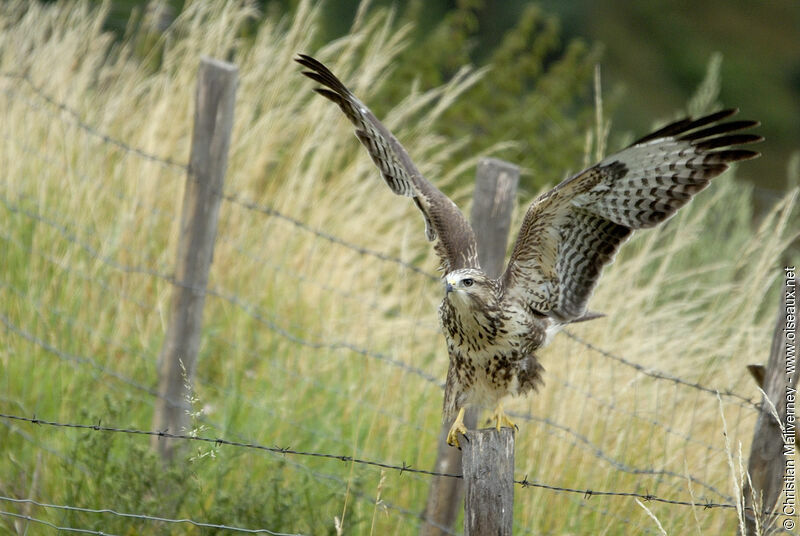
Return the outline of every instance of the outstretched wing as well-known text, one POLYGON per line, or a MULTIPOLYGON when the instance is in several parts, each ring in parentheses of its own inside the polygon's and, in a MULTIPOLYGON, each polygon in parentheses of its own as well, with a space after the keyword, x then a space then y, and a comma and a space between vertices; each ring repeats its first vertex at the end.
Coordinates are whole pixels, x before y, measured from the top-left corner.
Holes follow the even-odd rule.
POLYGON ((294 60, 310 70, 302 73, 326 87, 314 90, 336 103, 356 128, 356 135, 367 150, 388 185, 394 193, 412 198, 425 217, 426 235, 429 241, 438 239, 434 246, 441 260, 442 268, 445 273, 459 268, 478 267, 476 240, 472 228, 456 205, 445 195, 422 176, 403 147, 392 134, 372 113, 366 106, 349 91, 335 75, 320 62, 312 57, 301 54, 294 60))
POLYGON ((721 121, 735 114, 738 110, 725 110, 695 120, 688 118, 670 124, 638 140, 630 146, 566 180, 534 201, 527 212, 502 281, 505 297, 518 300, 530 309, 561 321, 569 321, 581 317, 604 266, 612 261, 620 245, 637 229, 651 227, 669 218, 696 194, 708 186, 710 180, 726 170, 730 162, 758 157, 758 152, 730 147, 760 141, 762 136, 736 132, 759 124, 754 121, 721 121))

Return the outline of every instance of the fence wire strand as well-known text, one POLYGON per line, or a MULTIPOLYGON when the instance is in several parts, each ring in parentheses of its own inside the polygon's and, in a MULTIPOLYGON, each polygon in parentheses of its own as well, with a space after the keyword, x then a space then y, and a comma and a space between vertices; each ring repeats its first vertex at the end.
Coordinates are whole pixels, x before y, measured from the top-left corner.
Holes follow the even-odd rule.
MULTIPOLYGON (((342 462, 369 466, 398 471, 400 475, 404 473, 412 473, 430 476, 462 479, 464 475, 456 473, 447 473, 415 468, 405 462, 396 464, 338 454, 297 450, 290 447, 270 446, 257 443, 232 441, 222 438, 212 438, 192 435, 171 433, 167 430, 153 431, 107 426, 99 422, 95 424, 68 423, 46 420, 35 416, 29 417, 0 413, 0 418, 33 424, 54 427, 146 436, 159 438, 201 442, 215 445, 258 450, 285 455, 293 455, 336 460, 342 462)), ((580 494, 585 498, 598 497, 612 497, 637 498, 647 502, 655 502, 679 506, 700 507, 704 509, 738 509, 736 504, 713 502, 714 501, 701 502, 666 498, 647 493, 611 491, 551 485, 531 479, 526 476, 521 479, 515 479, 514 483, 524 488, 537 488, 557 492, 580 494)), ((799 513, 788 517, 799 517, 799 513)), ((774 513, 775 516, 784 514, 774 513)))
POLYGON ((3 78, 20 80, 31 89, 36 96, 59 110, 69 117, 71 122, 76 126, 105 143, 112 145, 126 152, 148 161, 184 171, 188 170, 188 165, 150 153, 120 140, 103 132, 86 122, 76 110, 52 97, 31 79, 27 73, 4 72, 0 74, 3 78))
POLYGON ((81 240, 66 226, 32 211, 11 203, 5 196, 0 195, 0 202, 11 212, 20 214, 53 228, 69 242, 77 246, 92 258, 122 273, 151 276, 177 286, 222 299, 232 304, 279 335, 297 344, 316 349, 347 350, 360 355, 381 361, 416 375, 432 384, 443 388, 443 382, 425 371, 381 352, 376 352, 347 341, 321 342, 304 338, 290 332, 265 315, 254 305, 250 304, 233 294, 214 288, 199 288, 178 280, 171 274, 145 267, 127 265, 99 252, 96 248, 81 240))
POLYGON ((41 524, 59 532, 71 532, 85 534, 89 534, 101 536, 116 536, 115 534, 102 531, 98 531, 73 527, 64 526, 60 526, 45 520, 35 518, 29 515, 20 514, 12 512, 4 511, 0 510, 0 516, 6 516, 24 520, 30 522, 41 524))
MULTIPOLYGON (((53 228, 67 241, 75 245, 92 258, 122 273, 146 275, 227 301, 283 338, 297 345, 313 349, 345 350, 386 363, 418 376, 441 389, 444 383, 424 370, 387 355, 347 341, 322 342, 299 336, 280 326, 271 314, 222 289, 189 287, 171 274, 148 267, 121 263, 80 238, 77 233, 50 217, 23 207, 0 195, 0 201, 9 212, 21 215, 53 228)), ((723 498, 726 502, 684 500, 663 497, 648 493, 597 490, 553 485, 525 477, 514 481, 518 486, 581 496, 583 503, 594 497, 636 498, 643 501, 708 509, 736 509, 733 499, 699 478, 665 469, 631 467, 608 455, 582 433, 546 418, 516 414, 515 416, 540 423, 571 436, 573 445, 580 445, 616 469, 627 473, 682 479, 701 486, 723 498)), ((293 449, 289 447, 271 446, 250 442, 172 433, 167 430, 150 431, 93 424, 66 423, 8 414, 0 414, 6 425, 16 422, 55 427, 203 442, 215 445, 260 450, 275 454, 328 459, 406 473, 421 477, 463 478, 461 474, 439 472, 415 468, 403 462, 396 464, 344 455, 293 449)), ((9 89, 3 91, 9 98, 21 100, 26 106, 46 111, 47 106, 57 110, 53 115, 62 118, 100 141, 135 157, 179 171, 188 172, 189 166, 176 160, 151 153, 112 136, 88 123, 77 110, 51 96, 25 73, 0 73, 0 77, 21 82, 45 105, 41 106, 9 89)), ((223 200, 242 209, 282 221, 311 236, 383 262, 393 264, 432 281, 439 281, 440 277, 392 255, 359 245, 310 225, 273 207, 246 199, 234 193, 214 192, 223 200)), ((729 398, 742 408, 760 410, 760 403, 730 390, 721 391, 662 371, 649 368, 599 347, 567 330, 563 330, 566 336, 581 346, 654 379, 693 389, 698 393, 729 398)), ((13 323, 9 318, 0 312, 0 323, 9 331, 63 360, 93 368, 151 396, 160 396, 155 390, 105 367, 92 358, 63 351, 13 323)), ((192 525, 201 528, 287 536, 295 536, 263 529, 251 529, 200 522, 189 519, 172 519, 142 514, 121 513, 111 509, 94 509, 43 503, 30 499, 16 499, 0 496, 0 501, 29 504, 43 508, 116 516, 155 522, 192 525)), ((93 534, 108 534, 92 530, 61 526, 27 515, 0 510, 0 514, 42 524, 59 531, 93 534)), ((74 273, 72 269, 0 231, 0 237, 30 252, 40 255, 68 273, 74 273)), ((52 166, 59 165, 30 147, 21 144, 21 149, 52 166)), ((85 280, 116 295, 119 291, 86 274, 85 280)), ((384 501, 389 508, 419 520, 418 513, 384 501)), ((670 432, 671 426, 652 419, 651 424, 670 432)), ((128 297, 143 308, 153 310, 152 306, 128 297)), ((689 436, 673 431, 686 441, 696 441, 689 436)), ((122 192, 114 192, 117 199, 124 199, 122 192)), ((614 409, 614 403, 598 401, 614 409)), ((584 397, 595 398, 591 393, 582 392, 584 397)), ((6 287, 18 291, 0 281, 0 288, 6 287)), ((327 282, 323 288, 335 288, 327 282)), ((125 353, 131 353, 130 347, 124 347, 125 353)), ((299 276, 300 283, 309 283, 299 276)), ((446 526, 440 529, 453 533, 446 526)), ((714 447, 702 443, 708 450, 714 447)))
MULTIPOLYGON (((430 279, 439 281, 439 277, 396 257, 355 244, 335 235, 314 228, 298 219, 281 212, 272 207, 264 205, 245 199, 238 195, 217 190, 214 194, 220 196, 223 200, 249 210, 280 219, 289 223, 296 227, 332 243, 345 247, 361 255, 371 256, 383 261, 396 264, 410 271, 430 279)), ((21 80, 40 98, 69 116, 73 124, 95 137, 124 151, 149 161, 188 172, 189 166, 171 159, 158 156, 140 149, 101 131, 84 121, 77 111, 47 94, 43 89, 33 82, 27 74, 11 73, 0 73, 4 78, 21 80)))
POLYGON ((594 457, 607 463, 617 470, 634 475, 644 475, 660 477, 664 476, 688 481, 701 486, 730 502, 734 499, 710 484, 690 474, 682 474, 674 471, 663 469, 633 467, 623 463, 609 455, 583 435, 567 426, 555 422, 548 418, 514 412, 508 412, 509 416, 532 422, 538 422, 567 434, 572 437, 571 443, 574 447, 580 445, 589 450, 594 457))
POLYGON ((24 504, 33 505, 41 508, 93 514, 106 514, 118 517, 148 521, 173 524, 187 524, 201 528, 208 528, 220 530, 256 534, 267 534, 273 536, 304 536, 298 533, 290 533, 276 532, 266 529, 251 529, 221 524, 208 523, 197 521, 187 518, 175 519, 143 514, 138 514, 119 512, 112 509, 95 509, 64 505, 60 505, 44 503, 31 499, 17 499, 9 497, 0 496, 0 501, 3 501, 16 504, 24 504))
POLYGON ((734 392, 728 389, 724 390, 720 390, 707 387, 695 382, 688 381, 673 375, 660 371, 646 367, 598 347, 569 331, 565 329, 561 331, 569 338, 598 354, 634 369, 645 375, 659 380, 663 380, 701 391, 710 395, 736 399, 738 404, 760 411, 760 404, 749 398, 734 392))
MULTIPOLYGON (((511 412, 510 415, 528 421, 538 422, 566 433, 573 437, 572 445, 582 444, 587 449, 597 458, 607 462, 618 470, 632 474, 663 476, 685 479, 704 487, 729 501, 733 499, 709 484, 691 475, 684 475, 668 470, 648 468, 635 468, 622 463, 607 454, 585 436, 567 426, 555 422, 548 418, 538 417, 533 415, 511 412)), ((94 359, 83 356, 77 356, 56 350, 52 345, 47 344, 9 322, 1 313, 0 320, 11 330, 30 342, 39 346, 63 359, 92 366, 104 374, 108 374, 139 390, 142 390, 153 396, 160 396, 154 391, 129 378, 122 376, 99 365, 94 359)), ((67 323, 74 327, 76 322, 64 315, 63 311, 51 307, 50 312, 64 318, 67 323)), ((133 350, 128 347, 122 347, 121 343, 104 338, 105 343, 123 348, 127 353, 133 355, 133 350)), ((19 296, 25 296, 20 290, 0 282, 0 288, 8 288, 19 296)), ((379 413, 391 418, 397 418, 392 414, 376 408, 379 413)), ((314 381, 295 373, 294 378, 300 380, 314 381)), ((326 386, 315 381, 315 388, 325 388, 326 386)), ((227 344, 237 348, 236 342, 226 340, 227 344)), ((226 396, 234 396, 241 398, 238 394, 226 392, 226 396)), ((89 326, 80 326, 85 330, 89 330, 89 326)), ((691 442, 691 437, 687 436, 683 438, 691 442)), ((40 310, 43 305, 34 303, 40 310)), ((411 423, 403 422, 404 425, 411 426, 411 423)), ((425 431, 417 426, 419 432, 425 431)), ((337 393, 345 397, 346 393, 337 393)))
MULTIPOLYGON (((319 343, 301 338, 292 334, 258 312, 255 307, 232 295, 216 289, 199 289, 178 280, 172 275, 146 267, 125 265, 108 256, 102 254, 95 248, 81 240, 64 225, 17 205, 13 205, 5 196, 0 196, 0 200, 10 212, 21 214, 53 228, 67 240, 84 250, 89 256, 111 267, 124 273, 147 275, 166 281, 174 285, 221 298, 237 306, 275 332, 292 341, 313 348, 347 349, 356 353, 381 360, 409 371, 436 385, 443 386, 443 382, 422 370, 380 353, 376 353, 344 341, 332 343, 319 343)), ((701 391, 714 396, 718 393, 722 396, 736 399, 738 404, 745 404, 754 409, 760 411, 759 404, 750 399, 729 390, 721 391, 659 371, 655 371, 598 347, 576 335, 569 330, 561 330, 566 336, 594 352, 621 363, 655 379, 667 381, 701 391)))

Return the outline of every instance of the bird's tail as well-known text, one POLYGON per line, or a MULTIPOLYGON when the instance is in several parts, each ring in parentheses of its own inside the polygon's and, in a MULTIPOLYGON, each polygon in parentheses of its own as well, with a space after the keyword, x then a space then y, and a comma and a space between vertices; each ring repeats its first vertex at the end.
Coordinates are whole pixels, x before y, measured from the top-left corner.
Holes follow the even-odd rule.
POLYGON ((597 312, 587 311, 582 316, 575 319, 569 321, 568 323, 576 323, 588 321, 604 317, 606 316, 606 314, 597 312))

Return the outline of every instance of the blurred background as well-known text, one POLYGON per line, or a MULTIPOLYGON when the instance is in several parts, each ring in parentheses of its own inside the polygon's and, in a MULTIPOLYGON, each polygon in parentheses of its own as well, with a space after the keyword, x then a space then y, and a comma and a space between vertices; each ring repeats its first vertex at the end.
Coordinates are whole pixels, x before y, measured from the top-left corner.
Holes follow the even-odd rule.
MULTIPOLYGON (((510 226, 514 235, 533 196, 669 120, 740 106, 741 117, 763 120, 763 157, 726 172, 666 225, 635 235, 604 273, 590 306, 608 317, 574 326, 540 354, 547 373, 540 394, 508 403, 521 427, 516 439, 515 478, 534 484, 515 490, 515 534, 733 534, 742 522, 741 499, 761 395, 746 366, 766 362, 775 328, 779 291, 798 231, 798 21, 798 2, 672 2, 669 12, 651 2, 266 2, 239 0, 122 2, 5 0, 0 6, 0 416, 0 533, 31 534, 42 528, 98 534, 207 534, 248 530, 277 534, 422 534, 437 521, 426 514, 436 476, 442 397, 448 357, 436 314, 443 290, 417 208, 390 193, 341 112, 317 94, 292 58, 300 51, 316 55, 395 132, 423 174, 470 214, 478 159, 489 154, 518 164, 523 172, 510 226), (239 68, 234 118, 193 384, 183 401, 191 419, 176 462, 166 466, 146 437, 162 400, 158 370, 175 290, 185 287, 176 262, 194 126, 198 64, 202 56, 228 60, 239 68)), ((459 535, 463 522, 455 520, 441 531, 459 535)))
MULTIPOLYGON (((787 169, 793 151, 800 150, 800 5, 794 0, 757 3, 745 0, 676 1, 667 3, 614 0, 560 0, 487 2, 483 0, 372 0, 362 10, 394 9, 397 29, 411 22, 415 29, 406 36, 410 44, 397 59, 398 69, 390 75, 397 92, 373 105, 379 111, 402 98, 411 81, 418 81, 421 90, 431 89, 451 77, 463 65, 483 66, 494 62, 496 71, 508 70, 518 76, 501 82, 518 95, 528 89, 535 100, 544 73, 525 68, 526 62, 546 71, 568 62, 583 68, 572 70, 571 88, 559 88, 575 100, 570 110, 578 116, 593 99, 592 68, 600 65, 605 110, 614 127, 609 149, 619 148, 625 133, 638 137, 656 124, 675 117, 686 106, 712 63, 722 81, 715 105, 741 108, 742 117, 760 119, 767 142, 759 147, 765 156, 750 165, 742 177, 753 182, 759 212, 776 200, 787 188, 787 169), (544 60, 540 63, 529 61, 532 54, 544 60)), ((475 95, 465 97, 463 106, 456 105, 450 114, 452 131, 483 129, 483 134, 468 149, 477 152, 496 142, 536 131, 537 119, 522 123, 518 129, 510 128, 503 119, 526 117, 518 108, 526 103, 521 97, 514 103, 488 105, 494 117, 463 113, 466 106, 474 107, 475 95)), ((318 46, 347 34, 361 4, 358 0, 332 0, 320 3, 323 14, 315 41, 318 46)), ((528 168, 522 184, 536 189, 562 177, 552 175, 566 170, 539 171, 535 160, 550 151, 536 148, 536 140, 530 138, 531 148, 521 139, 518 148, 497 154, 528 168)), ((106 26, 120 36, 140 24, 149 2, 142 0, 113 0, 106 26)), ((293 16, 298 0, 255 1, 264 17, 293 16)), ((157 11, 162 29, 183 9, 183 0, 150 1, 150 12, 157 11)), ((540 93, 548 97, 548 87, 540 93)))

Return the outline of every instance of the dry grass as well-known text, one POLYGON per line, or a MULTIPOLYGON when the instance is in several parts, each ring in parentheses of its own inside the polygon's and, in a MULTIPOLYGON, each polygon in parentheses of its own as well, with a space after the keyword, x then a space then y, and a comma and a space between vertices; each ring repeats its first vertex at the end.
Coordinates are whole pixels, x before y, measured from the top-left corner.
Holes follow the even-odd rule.
MULTIPOLYGON (((402 361, 443 379, 448 361, 435 316, 440 294, 437 283, 404 268, 326 241, 281 219, 224 202, 210 285, 239 297, 244 307, 209 296, 197 381, 198 402, 216 435, 432 468, 440 419, 441 389, 395 366, 345 349, 317 349, 295 343, 273 327, 308 341, 341 341, 402 361)), ((241 74, 226 190, 294 217, 345 240, 404 259, 432 272, 436 267, 415 208, 390 194, 334 106, 313 94, 291 57, 309 51, 316 11, 302 2, 294 19, 262 24, 252 43, 241 43, 235 30, 255 13, 246 3, 193 3, 161 42, 162 68, 135 59, 136 37, 117 45, 101 31, 102 14, 81 3, 44 7, 13 1, 0 6, 0 72, 26 74, 47 94, 75 110, 83 122, 135 148, 183 163, 188 159, 195 73, 200 54, 226 58, 231 51, 241 74)), ((13 325, 48 344, 151 387, 155 385, 155 361, 163 335, 171 284, 151 275, 121 271, 113 263, 169 273, 175 248, 184 171, 139 157, 93 135, 17 77, 0 78, 3 133, 0 143, 2 262, 0 266, 0 313, 13 325)), ((700 506, 641 505, 628 498, 579 496, 532 488, 516 491, 515 520, 519 533, 582 534, 676 533, 729 534, 738 524, 735 510, 703 510, 704 501, 727 502, 733 492, 717 399, 713 395, 645 376, 560 335, 543 353, 547 385, 538 396, 515 402, 513 409, 550 420, 522 422, 517 444, 517 475, 556 486, 637 492, 684 500, 693 496, 700 506), (666 471, 670 474, 636 474, 630 470, 666 471)), ((772 294, 797 192, 789 195, 753 230, 748 211, 750 191, 727 173, 663 229, 638 235, 606 273, 591 306, 609 317, 573 328, 577 336, 631 361, 712 387, 758 397, 744 365, 766 358, 773 312, 772 294)), ((225 523, 297 532, 333 531, 336 516, 344 533, 406 534, 415 532, 428 487, 427 478, 343 464, 219 448, 215 460, 204 457, 189 464, 202 498, 165 513, 154 506, 144 513, 204 519, 213 513, 225 523), (292 498, 289 509, 244 509, 243 504, 279 503, 284 494, 292 498), (389 506, 375 508, 376 494, 389 506), (243 497, 252 488, 263 495, 243 497)), ((153 398, 88 365, 70 362, 6 329, 0 347, 1 411, 69 422, 87 421, 148 430, 153 398)), ((0 493, 86 507, 124 508, 101 484, 85 484, 85 495, 67 495, 63 460, 82 442, 65 431, 4 424, 0 431, 6 454, 0 464, 0 493), (31 486, 37 454, 43 452, 48 477, 31 486)), ((348 35, 316 52, 369 103, 412 29, 395 30, 389 16, 361 17, 348 35)), ((459 170, 443 169, 453 143, 427 134, 438 113, 481 73, 466 71, 448 86, 410 95, 387 118, 424 172, 465 206, 470 192, 447 189, 459 170)), ((722 397, 731 445, 747 450, 756 413, 722 397)), ((122 478, 114 469, 129 463, 131 437, 115 438, 104 478, 122 478)))

